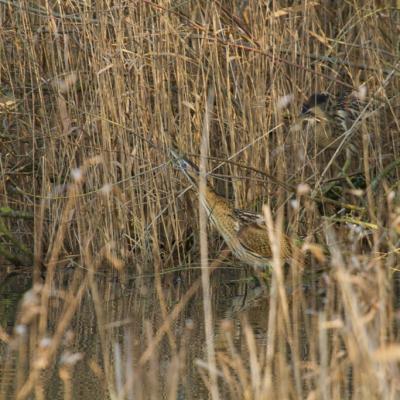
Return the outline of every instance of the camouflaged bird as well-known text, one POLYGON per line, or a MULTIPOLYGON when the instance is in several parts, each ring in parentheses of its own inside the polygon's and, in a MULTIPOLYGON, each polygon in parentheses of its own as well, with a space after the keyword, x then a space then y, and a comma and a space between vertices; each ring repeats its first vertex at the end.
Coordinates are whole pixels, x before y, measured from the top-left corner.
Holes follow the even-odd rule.
POLYGON ((357 95, 355 91, 351 93, 352 94, 335 97, 327 93, 313 93, 302 106, 300 116, 302 120, 306 122, 315 129, 317 146, 322 147, 338 146, 340 142, 337 138, 341 134, 349 130, 357 119, 363 107, 363 100, 361 95, 357 95))
MULTIPOLYGON (((233 208, 229 202, 223 197, 217 194, 209 182, 207 180, 204 192, 199 194, 200 203, 205 208, 210 222, 218 231, 231 251, 238 259, 247 264, 256 268, 265 268, 271 265, 272 253, 265 220, 262 215, 248 211, 233 208)), ((192 162, 175 150, 171 150, 171 154, 178 169, 183 172, 192 185, 195 190, 199 192, 199 168, 192 162)), ((291 248, 290 241, 286 236, 282 235, 281 242, 281 256, 283 260, 291 258, 291 248)))
MULTIPOLYGON (((312 133, 314 137, 316 146, 321 152, 329 149, 336 150, 342 142, 344 133, 353 128, 357 129, 357 125, 354 125, 365 105, 365 92, 366 88, 362 86, 358 91, 354 91, 349 94, 342 95, 337 97, 324 92, 312 94, 302 106, 300 114, 300 119, 305 129, 306 134, 312 133)), ((344 148, 346 156, 346 160, 342 172, 346 171, 354 154, 356 154, 359 147, 357 143, 357 135, 353 135, 352 138, 345 143, 344 148)))

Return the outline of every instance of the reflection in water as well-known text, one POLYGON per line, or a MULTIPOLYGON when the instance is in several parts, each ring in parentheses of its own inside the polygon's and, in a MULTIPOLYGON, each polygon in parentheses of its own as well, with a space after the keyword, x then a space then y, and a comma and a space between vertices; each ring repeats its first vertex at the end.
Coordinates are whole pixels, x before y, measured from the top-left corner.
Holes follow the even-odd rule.
MULTIPOLYGON (((127 279, 110 272, 98 272, 92 276, 77 269, 55 276, 54 285, 48 293, 48 307, 42 309, 41 300, 45 298, 46 284, 33 285, 22 275, 2 286, 0 294, 1 319, 0 342, 0 400, 13 398, 24 399, 208 399, 210 393, 201 285, 197 272, 181 273, 179 281, 170 273, 157 277, 146 277, 127 279)), ((342 286, 340 292, 329 274, 317 274, 315 269, 299 274, 299 270, 288 268, 280 287, 276 273, 265 283, 254 277, 251 269, 230 266, 217 269, 211 277, 215 353, 219 392, 222 399, 263 399, 263 393, 272 393, 271 398, 318 398, 322 390, 334 393, 337 399, 352 398, 355 389, 363 396, 373 389, 372 383, 368 389, 358 384, 369 364, 353 357, 362 330, 374 328, 377 312, 374 298, 369 293, 370 303, 362 286, 342 286), (346 300, 346 310, 338 306, 340 297, 346 300), (322 378, 329 386, 318 386, 322 378), (346 314, 352 313, 352 321, 346 319, 346 314)), ((378 363, 389 377, 396 376, 397 368, 378 363)), ((387 357, 386 352, 377 355, 387 357)), ((362 272, 357 271, 357 280, 362 272)))
MULTIPOLYGON (((55 362, 41 372, 45 398, 59 399, 69 397, 75 399, 106 399, 110 391, 120 394, 120 398, 134 398, 140 391, 145 398, 149 394, 161 398, 176 391, 176 398, 207 398, 204 372, 196 360, 205 360, 204 320, 201 289, 193 296, 167 331, 159 345, 154 348, 148 363, 141 367, 141 357, 164 322, 167 315, 190 286, 189 282, 183 282, 179 285, 162 285, 162 300, 154 288, 155 284, 153 279, 124 287, 109 274, 99 275, 95 278, 102 301, 101 307, 95 307, 91 290, 86 290, 60 345, 55 362)), ((215 272, 212 279, 213 315, 214 315, 217 357, 227 351, 226 338, 232 337, 231 346, 245 351, 243 335, 243 320, 252 326, 258 341, 264 343, 268 315, 267 310, 267 288, 245 278, 246 270, 236 270, 231 268, 215 272)), ((32 362, 24 360, 20 351, 9 351, 14 347, 34 356, 32 345, 36 337, 36 321, 22 331, 20 325, 13 329, 19 332, 17 339, 1 342, 1 393, 4 399, 20 386, 32 362)), ((17 305, 22 293, 27 289, 26 281, 22 279, 10 287, 4 287, 2 295, 2 326, 11 335, 17 316, 17 305)), ((72 279, 65 276, 59 276, 60 287, 51 297, 49 310, 48 341, 56 329, 64 309, 63 297, 72 279)), ((47 346, 42 337, 41 346, 47 346)), ((31 290, 26 296, 33 296, 31 290)))

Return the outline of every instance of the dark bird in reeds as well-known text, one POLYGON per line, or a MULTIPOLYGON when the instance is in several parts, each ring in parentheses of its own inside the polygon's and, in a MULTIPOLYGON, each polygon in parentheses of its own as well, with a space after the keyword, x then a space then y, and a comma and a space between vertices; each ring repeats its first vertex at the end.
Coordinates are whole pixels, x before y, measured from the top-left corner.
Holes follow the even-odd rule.
MULTIPOLYGON (((336 151, 342 143, 345 133, 352 129, 357 129, 356 122, 365 105, 365 87, 362 86, 358 91, 354 91, 349 94, 345 94, 340 96, 336 96, 323 92, 313 94, 303 103, 300 114, 300 118, 303 126, 305 126, 304 131, 308 134, 313 133, 318 150, 322 152, 329 149, 336 151)), ((343 146, 346 156, 345 162, 341 169, 343 174, 345 174, 350 164, 351 160, 357 152, 358 143, 357 135, 351 135, 346 141, 343 146)))

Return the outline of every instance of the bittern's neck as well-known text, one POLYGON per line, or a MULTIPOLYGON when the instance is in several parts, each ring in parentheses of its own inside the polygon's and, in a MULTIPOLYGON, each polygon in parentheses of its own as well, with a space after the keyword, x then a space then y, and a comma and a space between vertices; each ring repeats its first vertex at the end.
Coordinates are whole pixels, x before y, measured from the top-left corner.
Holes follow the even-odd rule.
POLYGON ((224 215, 231 214, 231 207, 228 201, 222 196, 217 194, 213 188, 209 185, 206 185, 203 192, 199 190, 199 197, 201 205, 205 208, 209 217, 212 217, 216 215, 220 216, 224 215))

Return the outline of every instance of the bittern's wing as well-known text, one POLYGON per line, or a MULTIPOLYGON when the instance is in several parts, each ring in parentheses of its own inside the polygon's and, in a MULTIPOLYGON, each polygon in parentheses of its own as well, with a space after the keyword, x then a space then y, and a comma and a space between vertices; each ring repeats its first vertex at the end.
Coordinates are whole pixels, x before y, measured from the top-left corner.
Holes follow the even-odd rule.
POLYGON ((264 229, 266 228, 265 217, 261 214, 253 212, 240 209, 234 209, 233 211, 233 215, 244 225, 254 224, 264 229))
POLYGON ((271 249, 267 231, 266 226, 262 227, 256 223, 250 224, 242 225, 239 230, 238 234, 238 238, 241 244, 249 251, 254 255, 258 255, 267 258, 271 258, 271 249))

